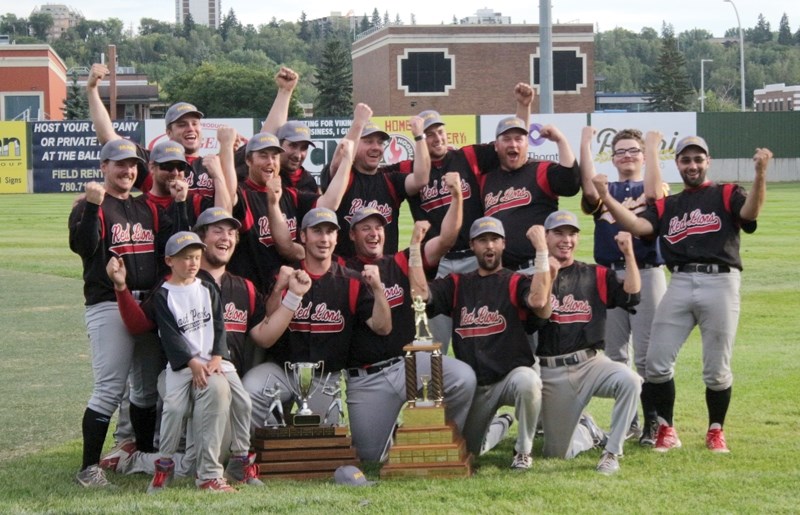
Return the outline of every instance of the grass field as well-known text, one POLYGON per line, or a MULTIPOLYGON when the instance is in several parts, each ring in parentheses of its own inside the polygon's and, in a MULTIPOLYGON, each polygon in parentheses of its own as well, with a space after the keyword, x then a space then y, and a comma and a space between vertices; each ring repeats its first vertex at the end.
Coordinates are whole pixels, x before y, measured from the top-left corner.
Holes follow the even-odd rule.
MULTIPOLYGON (((344 488, 325 481, 269 483, 264 489, 240 489, 239 494, 214 496, 197 492, 185 480, 158 497, 144 495, 148 476, 109 477, 119 488, 106 491, 85 491, 71 482, 81 462, 80 422, 92 385, 88 342, 85 334, 80 259, 68 250, 66 223, 73 197, 64 195, 0 195, 0 351, 0 513, 212 512, 327 513, 361 511, 371 513, 627 512, 638 513, 797 513, 800 509, 800 451, 800 405, 797 394, 800 381, 800 316, 800 256, 797 251, 800 238, 800 184, 769 185, 768 198, 755 235, 743 235, 742 313, 733 364, 736 381, 726 428, 731 455, 713 455, 704 448, 703 436, 707 425, 697 331, 693 334, 677 361, 676 426, 685 447, 664 455, 629 444, 618 475, 604 478, 593 471, 600 451, 586 453, 571 461, 539 459, 540 439, 535 442, 533 469, 523 474, 509 471, 513 443, 510 438, 492 452, 476 460, 477 474, 466 480, 381 481, 375 489, 344 488)), ((580 259, 591 260, 591 221, 585 216, 580 259)), ((601 424, 608 425, 610 402, 594 401, 589 409, 601 424)), ((575 211, 578 199, 562 199, 562 206, 575 211)), ((365 466, 368 477, 377 478, 377 466, 365 466)), ((408 216, 401 242, 408 240, 408 216)))

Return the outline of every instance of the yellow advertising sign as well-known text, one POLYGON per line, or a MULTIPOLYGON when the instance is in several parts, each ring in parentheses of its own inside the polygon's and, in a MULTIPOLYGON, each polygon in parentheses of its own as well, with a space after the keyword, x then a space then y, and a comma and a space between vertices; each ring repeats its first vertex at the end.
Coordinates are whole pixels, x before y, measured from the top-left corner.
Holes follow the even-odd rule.
POLYGON ((0 193, 24 193, 28 191, 26 122, 22 121, 0 121, 0 193))
MULTIPOLYGON (((392 164, 409 159, 413 159, 414 142, 411 130, 410 117, 374 117, 370 120, 392 137, 384 150, 384 164, 392 164)), ((468 145, 477 143, 476 117, 472 115, 459 115, 449 116, 445 115, 441 117, 445 125, 448 141, 448 146, 455 149, 468 145)))

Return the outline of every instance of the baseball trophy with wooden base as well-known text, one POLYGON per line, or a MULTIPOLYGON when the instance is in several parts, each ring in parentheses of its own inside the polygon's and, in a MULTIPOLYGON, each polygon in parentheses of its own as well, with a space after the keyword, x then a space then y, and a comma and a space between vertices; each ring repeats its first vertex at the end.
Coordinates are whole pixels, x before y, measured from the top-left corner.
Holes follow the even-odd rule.
POLYGON ((406 392, 407 403, 402 413, 402 423, 396 432, 394 444, 390 449, 388 461, 380 471, 381 478, 404 477, 469 477, 472 473, 471 456, 466 449, 466 445, 453 424, 446 422, 444 402, 443 361, 440 344, 433 341, 428 325, 424 301, 417 296, 414 300, 416 334, 414 342, 403 347, 405 354, 406 392), (417 381, 416 352, 431 352, 431 377, 424 375, 420 378, 423 386, 421 399, 417 399, 417 381))
POLYGON ((255 430, 251 443, 255 451, 261 479, 303 479, 330 478, 338 467, 345 465, 355 465, 359 463, 344 417, 341 399, 341 376, 337 388, 327 385, 330 373, 324 382, 314 381, 315 371, 319 370, 322 376, 323 363, 287 363, 284 368, 289 387, 300 406, 297 412, 288 417, 289 423, 284 419, 280 398, 280 383, 276 381, 272 388, 268 378, 264 393, 273 400, 267 413, 274 416, 276 422, 255 430), (309 400, 321 386, 323 394, 333 398, 323 420, 322 415, 313 412, 308 405, 309 400), (338 409, 336 423, 327 423, 334 409, 338 409))

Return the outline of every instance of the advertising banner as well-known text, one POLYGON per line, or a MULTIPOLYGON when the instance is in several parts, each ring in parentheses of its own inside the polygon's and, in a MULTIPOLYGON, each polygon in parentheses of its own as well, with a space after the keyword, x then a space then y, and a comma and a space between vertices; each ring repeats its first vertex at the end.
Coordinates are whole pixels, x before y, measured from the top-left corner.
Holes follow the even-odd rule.
POLYGON ((28 174, 26 122, 22 121, 0 121, 0 193, 26 193, 28 189, 28 174))

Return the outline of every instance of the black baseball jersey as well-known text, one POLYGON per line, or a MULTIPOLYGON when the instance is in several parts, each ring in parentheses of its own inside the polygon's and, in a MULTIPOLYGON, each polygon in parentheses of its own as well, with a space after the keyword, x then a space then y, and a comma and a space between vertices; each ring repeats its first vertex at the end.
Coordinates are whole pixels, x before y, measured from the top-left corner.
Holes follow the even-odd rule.
MULTIPOLYGON (((189 191, 186 199, 187 209, 187 214, 189 226, 192 227, 201 213, 206 209, 214 207, 215 201, 214 197, 205 196, 193 191, 189 191)), ((158 196, 152 193, 152 191, 147 191, 144 194, 149 201, 165 210, 169 209, 174 200, 172 196, 158 196)))
POLYGON ((607 308, 630 308, 639 303, 639 294, 629 294, 624 291, 623 284, 614 273, 604 266, 588 264, 576 261, 570 266, 560 269, 552 288, 551 297, 552 313, 547 324, 539 329, 537 355, 544 356, 555 356, 574 352, 585 349, 600 349, 604 347, 606 312, 607 308))
MULTIPOLYGON (((402 347, 413 342, 416 333, 408 273, 409 250, 406 249, 393 255, 386 255, 374 261, 367 261, 359 257, 352 257, 346 261, 346 266, 359 272, 363 270, 365 264, 373 264, 378 267, 385 294, 392 312, 392 332, 385 336, 377 335, 365 323, 356 327, 354 340, 347 367, 356 367, 368 365, 403 355, 402 347)), ((427 263, 423 255, 423 265, 429 277, 435 275, 437 267, 427 263)))
MULTIPOLYGON (((189 164, 189 169, 185 173, 185 177, 190 191, 206 197, 214 197, 214 181, 208 174, 206 169, 202 163, 202 157, 195 155, 193 156, 185 156, 186 160, 189 164)), ((138 167, 138 173, 135 185, 139 190, 145 192, 151 189, 153 179, 147 166, 140 164, 138 167)), ((241 146, 235 153, 235 160, 243 161, 245 154, 245 147, 241 146)), ((145 161, 149 161, 149 152, 139 145, 138 153, 145 161)))
MULTIPOLYGON (((273 240, 267 216, 267 190, 248 179, 238 189, 238 200, 233 210, 233 216, 243 224, 240 230, 241 240, 235 251, 228 268, 231 272, 250 279, 260 291, 265 292, 277 271, 285 262, 280 256, 273 240)), ((314 205, 317 199, 317 195, 288 188, 284 190, 278 203, 293 240, 297 239, 299 221, 314 205)))
POLYGON ((285 170, 281 169, 280 174, 282 181, 283 188, 294 188, 298 190, 316 194, 319 190, 319 186, 313 176, 302 166, 296 170, 285 170))
MULTIPOLYGON (((594 242, 594 257, 596 262, 605 266, 615 263, 624 263, 625 259, 614 238, 622 229, 607 208, 600 200, 596 206, 590 206, 584 196, 582 200, 582 207, 585 213, 592 215, 595 223, 594 242)), ((625 207, 635 214, 642 213, 647 207, 643 181, 635 181, 627 180, 608 183, 608 189, 611 196, 625 207)), ((660 265, 664 263, 659 252, 655 237, 647 238, 633 238, 633 247, 637 262, 641 266, 646 264, 655 265, 660 265)))
POLYGON ((100 206, 81 200, 72 210, 68 221, 70 248, 81 257, 83 264, 84 294, 86 306, 106 301, 116 301, 113 284, 106 274, 106 266, 112 255, 123 258, 127 272, 126 283, 131 291, 149 291, 167 271, 163 252, 166 242, 173 233, 182 230, 188 230, 185 202, 173 203, 170 210, 163 210, 142 195, 121 200, 107 193, 100 206))
POLYGON ((291 362, 316 362, 322 360, 325 364, 325 371, 335 372, 346 367, 355 328, 372 317, 374 298, 371 290, 359 273, 333 262, 327 272, 320 276, 312 274, 305 267, 305 263, 301 261, 301 267, 307 271, 312 280, 311 288, 304 296, 289 325, 288 342, 291 362))
POLYGON ((531 283, 529 278, 502 268, 498 272, 483 277, 477 271, 465 274, 452 274, 429 283, 430 293, 428 315, 444 314, 452 317, 453 325, 452 339, 455 356, 470 365, 475 372, 479 386, 496 383, 517 367, 534 365, 534 359, 525 328, 529 318, 536 318, 527 305, 527 298, 531 283))
POLYGON ((751 234, 756 230, 757 222, 740 219, 739 214, 746 199, 746 192, 740 186, 733 184, 720 185, 708 181, 697 188, 687 188, 678 194, 663 198, 639 215, 650 223, 659 237, 660 247, 665 261, 669 268, 689 263, 701 263, 722 264, 742 270, 742 263, 740 253, 740 228, 751 234))
MULTIPOLYGON (((457 150, 449 150, 441 160, 432 160, 429 183, 421 189, 419 194, 407 198, 414 221, 423 220, 430 221, 431 226, 426 235, 425 241, 439 235, 444 218, 451 202, 451 195, 444 184, 443 177, 447 172, 458 172, 461 177, 461 186, 463 201, 463 224, 457 240, 451 251, 461 251, 469 249, 469 230, 472 222, 484 215, 478 179, 484 170, 491 170, 499 165, 493 144, 468 145, 457 150)), ((408 160, 387 167, 411 173, 414 161, 408 160)))
POLYGON ((384 250, 386 254, 395 254, 398 250, 399 231, 398 226, 399 209, 401 204, 407 197, 405 186, 405 180, 408 174, 400 171, 386 171, 385 167, 380 167, 376 173, 371 175, 359 172, 356 168, 352 168, 349 182, 339 207, 336 211, 340 227, 337 241, 336 254, 346 258, 352 257, 355 253, 353 244, 349 237, 350 221, 354 213, 361 208, 370 207, 377 209, 386 218, 384 250))
POLYGON ((496 168, 481 176, 481 191, 485 215, 495 217, 503 223, 506 234, 506 246, 503 255, 503 265, 513 269, 524 265, 535 256, 535 251, 526 236, 526 232, 529 227, 536 224, 543 224, 547 216, 558 209, 558 196, 574 196, 580 190, 580 170, 577 163, 572 167, 565 167, 553 162, 541 162, 529 160, 526 164, 514 171, 507 171, 496 168))

